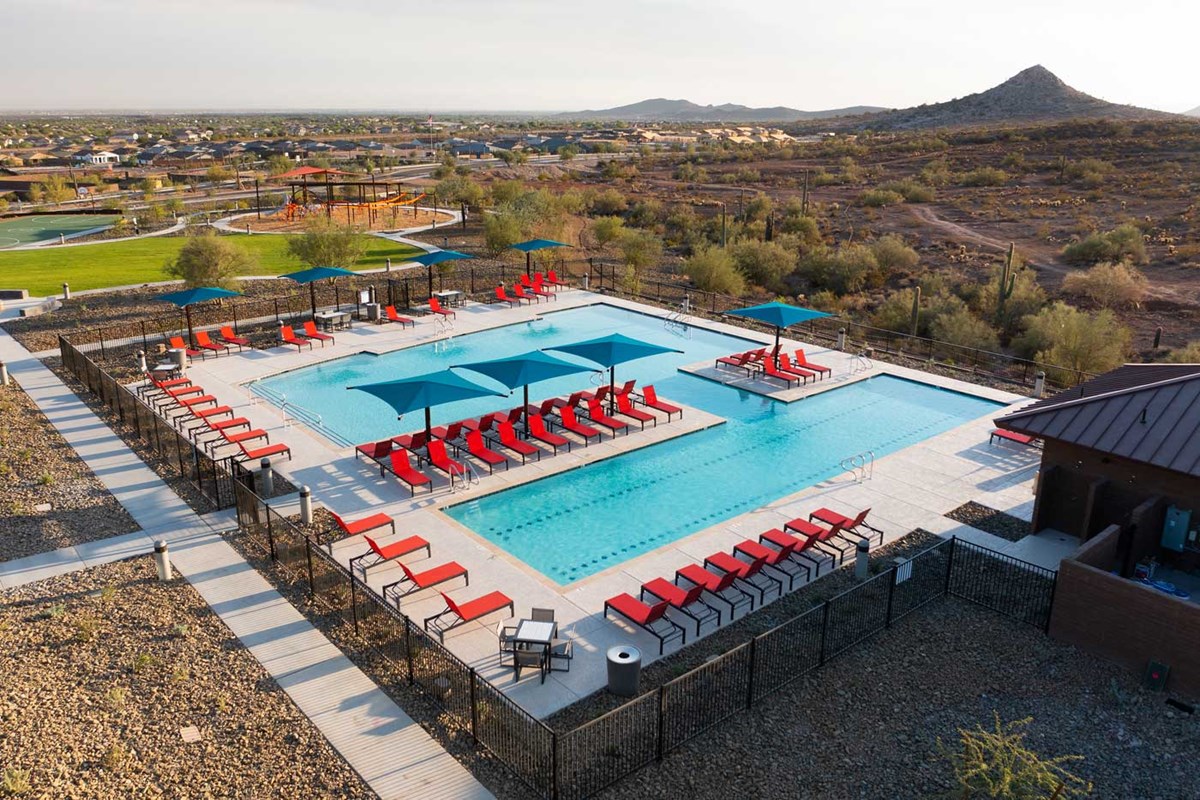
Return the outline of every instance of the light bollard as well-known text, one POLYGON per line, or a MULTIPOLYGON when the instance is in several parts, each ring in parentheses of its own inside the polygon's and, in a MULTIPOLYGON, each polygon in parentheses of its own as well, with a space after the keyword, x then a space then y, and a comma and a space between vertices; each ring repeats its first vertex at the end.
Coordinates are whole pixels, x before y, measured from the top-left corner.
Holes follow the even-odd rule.
POLYGON ((1038 371, 1035 378, 1034 397, 1037 398, 1042 398, 1044 394, 1045 388, 1046 375, 1045 371, 1038 371))
POLYGON ((307 526, 312 524, 313 520, 313 516, 311 490, 308 486, 302 486, 300 490, 300 514, 302 524, 307 526))
POLYGON ((260 490, 261 494, 264 499, 270 499, 273 494, 274 490, 273 472, 271 468, 271 462, 269 457, 263 457, 260 462, 260 470, 259 474, 260 480, 260 490))
POLYGON ((161 540, 155 543, 154 556, 159 581, 168 581, 172 580, 172 572, 169 555, 167 541, 161 540))
POLYGON ((140 374, 144 375, 149 372, 145 351, 139 350, 137 354, 138 363, 138 367, 140 374))
POLYGON ((844 351, 846 342, 846 329, 841 327, 838 331, 836 348, 840 351, 844 351))
POLYGON ((65 282, 62 284, 63 294, 63 300, 70 300, 71 298, 69 283, 65 282))
POLYGON ((856 578, 860 580, 866 579, 869 573, 869 541, 865 538, 861 538, 856 546, 855 571, 856 578))
POLYGON ((590 277, 589 273, 584 272, 582 279, 582 287, 584 291, 589 291, 590 277))
POLYGON ((9 375, 7 366, 4 362, 0 362, 0 386, 9 386, 9 375))

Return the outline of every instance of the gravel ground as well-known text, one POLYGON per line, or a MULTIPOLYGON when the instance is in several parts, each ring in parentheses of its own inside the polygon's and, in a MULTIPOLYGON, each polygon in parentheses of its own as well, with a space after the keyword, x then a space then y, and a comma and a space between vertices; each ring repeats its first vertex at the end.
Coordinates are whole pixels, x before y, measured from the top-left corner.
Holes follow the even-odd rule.
POLYGON ((0 610, 0 752, 0 767, 11 784, 27 778, 31 798, 274 798, 317 797, 370 798, 375 796, 186 582, 159 583, 149 556, 40 582, 3 594, 0 610), (186 743, 180 730, 193 725, 201 740, 186 743))
POLYGON ((994 711, 1005 721, 1031 717, 1026 744, 1044 756, 1077 754, 1085 757, 1072 771, 1095 784, 1094 797, 1169 800, 1200 797, 1200 773, 1195 768, 1195 754, 1200 751, 1200 716, 1183 714, 1168 707, 1163 696, 1141 690, 1134 674, 1047 638, 1039 631, 959 600, 938 602, 764 700, 751 712, 737 715, 597 796, 611 800, 656 797, 725 800, 734 786, 740 798, 924 798, 950 795, 950 768, 937 758, 937 740, 953 745, 957 729, 992 725, 994 711))
POLYGON ((945 514, 947 518, 963 523, 980 530, 1014 542, 1018 541, 1032 532, 1030 523, 1019 518, 974 502, 969 502, 945 514))
POLYGON ((20 388, 14 383, 0 388, 0 518, 0 562, 136 531, 139 527, 20 388))

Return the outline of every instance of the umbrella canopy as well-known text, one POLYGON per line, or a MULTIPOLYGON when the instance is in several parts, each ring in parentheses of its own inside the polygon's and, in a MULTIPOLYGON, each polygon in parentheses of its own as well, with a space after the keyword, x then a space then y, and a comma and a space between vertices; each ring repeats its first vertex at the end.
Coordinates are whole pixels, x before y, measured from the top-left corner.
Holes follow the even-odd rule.
POLYGON ((562 360, 541 351, 531 351, 518 355, 482 362, 452 366, 451 369, 466 369, 485 375, 511 389, 524 386, 524 404, 527 410, 529 403, 529 384, 577 373, 593 371, 591 367, 562 360))
POLYGON ((199 287, 161 295, 157 299, 168 302, 184 309, 185 313, 190 340, 194 338, 190 307, 193 303, 205 302, 226 297, 241 296, 240 293, 217 287, 199 287))
POLYGON ((538 250, 556 247, 571 247, 571 245, 552 240, 542 239, 534 239, 510 245, 510 248, 526 253, 526 267, 527 275, 530 275, 531 265, 531 252, 538 250))
POLYGON ((308 284, 310 288, 310 296, 313 314, 316 315, 315 282, 326 278, 331 279, 344 276, 353 276, 355 272, 338 267, 318 266, 297 272, 285 274, 280 277, 289 279, 300 285, 308 284))
POLYGON ((577 356, 609 368, 610 376, 610 408, 615 404, 615 365, 646 357, 668 353, 679 353, 683 351, 631 338, 619 333, 615 333, 603 337, 576 343, 544 348, 577 356))
POLYGON ((418 263, 427 266, 427 277, 428 293, 432 298, 433 290, 433 274, 432 267, 437 264, 457 260, 469 259, 473 256, 459 252, 450 250, 438 250, 424 253, 408 261, 412 263, 418 263))
POLYGON ((430 435, 431 427, 430 407, 483 396, 504 396, 503 394, 468 380, 449 370, 378 383, 346 387, 374 395, 388 404, 400 415, 424 407, 426 435, 430 435))
POLYGON ((775 348, 779 349, 781 329, 817 318, 828 317, 827 313, 779 302, 771 302, 728 312, 728 314, 753 319, 774 326, 776 333, 775 348))

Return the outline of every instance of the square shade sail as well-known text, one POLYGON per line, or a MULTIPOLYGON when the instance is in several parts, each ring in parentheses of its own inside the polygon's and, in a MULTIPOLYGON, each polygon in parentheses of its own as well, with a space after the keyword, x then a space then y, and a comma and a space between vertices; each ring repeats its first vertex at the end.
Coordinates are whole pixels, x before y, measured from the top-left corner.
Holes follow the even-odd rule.
POLYGON ((366 392, 379 398, 393 408, 398 415, 423 408, 425 412, 426 433, 430 431, 430 407, 483 396, 495 396, 504 397, 505 395, 473 382, 449 370, 435 372, 391 381, 347 387, 347 388, 366 392))

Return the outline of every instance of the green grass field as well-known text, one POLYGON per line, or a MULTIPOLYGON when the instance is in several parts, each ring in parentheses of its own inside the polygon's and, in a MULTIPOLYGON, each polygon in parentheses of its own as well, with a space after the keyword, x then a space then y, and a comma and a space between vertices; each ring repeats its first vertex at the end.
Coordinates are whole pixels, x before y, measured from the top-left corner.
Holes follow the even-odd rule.
MULTIPOLYGON (((61 292, 61 283, 66 282, 76 291, 169 280, 162 267, 174 259, 186 239, 179 237, 161 237, 111 243, 4 252, 0 251, 0 288, 27 289, 35 296, 47 296, 61 292)), ((257 262, 250 275, 275 275, 302 269, 303 265, 287 252, 287 235, 238 235, 230 238, 253 254, 257 262)), ((368 249, 361 261, 352 268, 359 269, 383 268, 389 256, 395 265, 420 250, 370 235, 368 249)))
POLYGON ((113 224, 119 219, 119 215, 111 214, 82 214, 80 215, 34 215, 5 220, 0 220, 0 249, 35 242, 56 239, 62 234, 71 234, 113 224))

